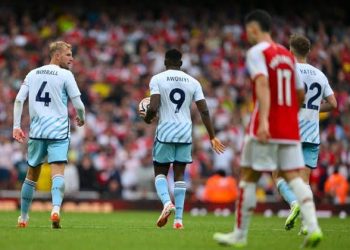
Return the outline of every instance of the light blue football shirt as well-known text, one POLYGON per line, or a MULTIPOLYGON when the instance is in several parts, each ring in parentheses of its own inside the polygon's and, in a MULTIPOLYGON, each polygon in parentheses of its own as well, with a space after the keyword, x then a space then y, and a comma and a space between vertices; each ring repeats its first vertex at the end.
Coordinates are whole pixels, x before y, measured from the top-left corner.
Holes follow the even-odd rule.
POLYGON ((301 139, 302 142, 304 142, 316 144, 320 144, 319 131, 319 112, 322 100, 334 93, 330 86, 327 78, 320 70, 309 64, 303 63, 297 63, 296 69, 300 79, 304 83, 305 93, 305 98, 304 103, 302 108, 299 112, 299 124, 301 139))
POLYGON ((72 72, 53 64, 49 64, 35 69, 28 73, 18 94, 17 99, 24 101, 29 97, 30 130, 29 137, 32 139, 64 139, 70 137, 70 126, 68 114, 68 97, 73 98, 81 95, 78 87, 72 72))
POLYGON ((192 143, 192 131, 191 108, 192 101, 198 101, 204 99, 204 95, 200 83, 195 79, 181 70, 167 70, 154 76, 153 76, 150 82, 150 91, 151 95, 156 94, 160 94, 161 100, 159 110, 159 120, 156 132, 156 139, 161 142, 166 143, 192 143))

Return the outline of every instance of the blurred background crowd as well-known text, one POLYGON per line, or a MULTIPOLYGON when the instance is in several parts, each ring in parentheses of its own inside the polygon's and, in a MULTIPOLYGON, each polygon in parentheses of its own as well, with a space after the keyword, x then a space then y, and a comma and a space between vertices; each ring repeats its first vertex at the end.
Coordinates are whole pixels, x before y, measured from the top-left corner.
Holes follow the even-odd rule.
MULTIPOLYGON (((48 63, 48 44, 56 40, 63 40, 73 45, 74 64, 73 71, 81 91, 87 114, 85 128, 74 127, 74 109, 69 106, 72 123, 71 143, 69 155, 69 163, 66 169, 66 192, 97 191, 101 198, 130 199, 146 199, 154 197, 154 182, 151 150, 153 143, 155 124, 147 125, 137 116, 137 107, 140 100, 148 94, 148 84, 151 76, 164 70, 163 62, 165 50, 178 47, 183 53, 183 69, 201 82, 211 113, 217 135, 227 147, 224 154, 216 155, 212 152, 207 134, 198 114, 193 111, 193 163, 187 166, 186 177, 191 201, 233 201, 236 197, 237 182, 241 146, 252 106, 250 84, 245 65, 245 55, 249 47, 244 30, 243 19, 249 6, 228 3, 218 8, 212 1, 204 1, 203 6, 185 4, 181 7, 170 2, 166 5, 149 6, 149 1, 111 6, 104 0, 98 8, 82 3, 70 4, 68 0, 59 3, 54 0, 50 8, 44 5, 22 6, 0 5, 0 189, 19 189, 26 172, 26 145, 20 145, 12 140, 12 126, 13 102, 24 78, 31 69, 48 63)), ((320 69, 327 75, 338 100, 338 110, 321 116, 321 147, 318 168, 311 175, 311 185, 317 201, 342 203, 346 201, 350 172, 350 27, 344 9, 321 7, 316 11, 311 4, 304 5, 280 12, 278 7, 269 5, 264 8, 271 11, 274 21, 273 38, 287 47, 289 36, 293 33, 303 33, 313 42, 309 62, 320 69)), ((259 183, 258 196, 261 201, 271 199, 280 200, 270 176, 265 174, 259 183)), ((48 191, 50 186, 49 167, 44 165, 38 190, 48 191)), ((26 106, 22 118, 22 128, 28 131, 30 123, 26 106)))

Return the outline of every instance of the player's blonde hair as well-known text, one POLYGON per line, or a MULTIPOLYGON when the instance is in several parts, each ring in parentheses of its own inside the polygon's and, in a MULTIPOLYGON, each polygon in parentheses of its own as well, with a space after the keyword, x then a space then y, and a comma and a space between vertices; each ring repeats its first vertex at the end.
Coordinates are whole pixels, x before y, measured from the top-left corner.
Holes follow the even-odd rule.
POLYGON ((296 56, 306 57, 309 52, 310 52, 311 46, 310 40, 305 36, 300 34, 294 34, 292 35, 291 35, 289 43, 290 43, 290 47, 294 54, 298 55, 296 56))
POLYGON ((53 56, 55 52, 59 51, 65 48, 71 49, 72 47, 72 45, 63 41, 57 41, 50 43, 49 48, 49 55, 51 59, 52 57, 53 56))

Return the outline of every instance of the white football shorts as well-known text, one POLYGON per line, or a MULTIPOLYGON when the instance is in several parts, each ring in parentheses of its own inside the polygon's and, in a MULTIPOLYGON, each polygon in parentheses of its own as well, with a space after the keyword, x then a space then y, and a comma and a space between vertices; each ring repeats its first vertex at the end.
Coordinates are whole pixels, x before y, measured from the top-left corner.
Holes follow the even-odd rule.
POLYGON ((305 165, 302 152, 301 143, 291 144, 268 143, 264 144, 259 142, 255 139, 247 135, 245 138, 241 156, 241 167, 250 167, 257 171, 269 171, 279 170, 286 171, 299 169, 304 168, 305 165))

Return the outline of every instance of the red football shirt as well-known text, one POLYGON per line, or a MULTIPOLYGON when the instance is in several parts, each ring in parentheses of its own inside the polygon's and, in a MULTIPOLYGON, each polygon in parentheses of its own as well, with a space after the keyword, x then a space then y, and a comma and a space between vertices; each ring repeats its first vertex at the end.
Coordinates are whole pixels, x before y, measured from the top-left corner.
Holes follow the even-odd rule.
MULTIPOLYGON (((298 115, 299 105, 297 101, 296 89, 303 88, 303 85, 296 79, 297 75, 295 69, 295 60, 293 55, 285 48, 278 44, 265 42, 261 42, 250 49, 247 54, 247 65, 249 73, 254 85, 258 76, 264 75, 268 78, 270 90, 270 100, 271 100, 269 116, 269 126, 271 137, 270 142, 285 143, 295 143, 300 140, 298 122, 298 115)), ((254 108, 248 130, 249 135, 255 137, 258 129, 259 121, 258 101, 256 98, 255 87, 253 87, 254 108)))

